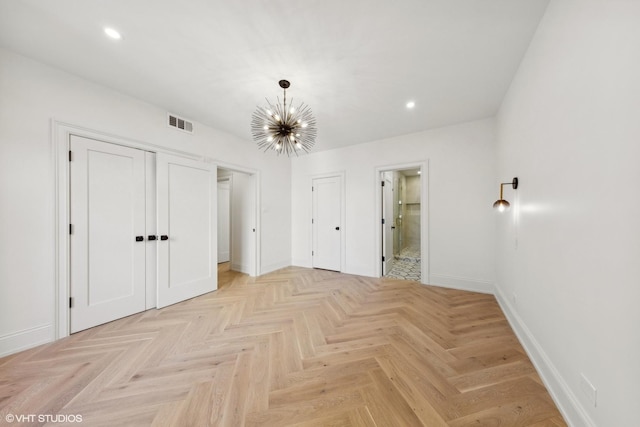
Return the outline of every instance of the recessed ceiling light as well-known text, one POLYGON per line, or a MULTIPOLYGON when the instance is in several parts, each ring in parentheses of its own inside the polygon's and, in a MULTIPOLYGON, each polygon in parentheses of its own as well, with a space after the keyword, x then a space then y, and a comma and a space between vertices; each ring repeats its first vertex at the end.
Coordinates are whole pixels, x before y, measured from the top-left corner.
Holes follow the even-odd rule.
POLYGON ((105 27, 104 30, 105 34, 111 38, 114 39, 118 40, 122 38, 120 33, 114 29, 109 27, 105 27))
POLYGON ((411 109, 415 107, 415 102, 413 101, 409 101, 408 103, 407 101, 406 108, 411 109))

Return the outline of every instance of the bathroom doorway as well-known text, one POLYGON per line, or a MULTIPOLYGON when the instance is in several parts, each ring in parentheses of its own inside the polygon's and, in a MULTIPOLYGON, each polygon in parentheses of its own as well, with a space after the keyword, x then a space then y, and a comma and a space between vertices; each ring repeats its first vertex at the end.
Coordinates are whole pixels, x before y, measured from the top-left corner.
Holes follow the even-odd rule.
POLYGON ((380 232, 381 252, 380 276, 385 277, 416 281, 428 284, 426 250, 428 246, 426 240, 427 222, 425 201, 426 189, 426 177, 422 176, 426 166, 418 165, 414 166, 379 171, 380 193, 380 207, 381 223, 380 232))

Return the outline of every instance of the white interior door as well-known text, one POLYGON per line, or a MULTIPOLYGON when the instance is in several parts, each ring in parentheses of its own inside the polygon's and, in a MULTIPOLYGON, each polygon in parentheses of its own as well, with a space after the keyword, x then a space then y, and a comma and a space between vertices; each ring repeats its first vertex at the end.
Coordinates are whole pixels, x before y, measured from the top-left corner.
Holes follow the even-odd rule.
POLYGON ((341 249, 342 227, 341 221, 342 185, 340 176, 313 179, 312 188, 312 205, 312 237, 313 241, 312 264, 314 268, 318 268, 337 271, 341 271, 341 249))
POLYGON ((170 155, 157 153, 157 173, 158 233, 160 237, 158 244, 158 280, 157 307, 159 308, 206 293, 217 289, 217 173, 214 165, 170 155))
POLYGON ((231 269, 253 276, 256 275, 256 176, 239 172, 234 172, 232 180, 231 199, 231 248, 232 252, 231 259, 231 269))
POLYGON ((391 173, 383 173, 384 179, 380 182, 383 182, 382 188, 383 214, 382 218, 383 236, 383 275, 388 273, 392 264, 393 253, 394 207, 393 203, 394 199, 393 194, 393 181, 391 173))
POLYGON ((70 221, 72 225, 70 240, 70 293, 73 303, 70 313, 70 332, 75 332, 145 310, 145 155, 143 151, 72 135, 69 142, 73 160, 69 163, 70 185, 70 221))
POLYGON ((217 225, 218 231, 217 243, 218 247, 218 263, 221 263, 230 261, 230 189, 230 179, 226 179, 217 183, 218 189, 217 207, 218 219, 217 225))
POLYGON ((156 153, 150 152, 145 152, 146 194, 146 230, 147 234, 146 251, 146 309, 156 308, 157 288, 157 232, 157 219, 156 210, 157 204, 156 195, 156 153))

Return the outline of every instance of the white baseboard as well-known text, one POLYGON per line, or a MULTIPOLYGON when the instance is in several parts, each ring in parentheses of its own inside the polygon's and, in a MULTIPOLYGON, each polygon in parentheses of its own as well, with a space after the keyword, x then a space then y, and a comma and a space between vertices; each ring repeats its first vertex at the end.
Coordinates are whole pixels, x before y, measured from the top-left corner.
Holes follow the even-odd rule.
POLYGON ((43 344, 50 342, 54 340, 54 334, 53 325, 49 324, 27 329, 9 334, 0 337, 0 357, 2 357, 43 344))
POLYGON ((266 266, 262 266, 261 271, 261 275, 269 273, 280 269, 283 268, 291 266, 292 264, 287 261, 280 261, 282 262, 271 264, 266 266))
POLYGON ((433 274, 430 274, 429 279, 429 285, 439 286, 449 288, 482 293, 493 294, 494 292, 494 283, 492 282, 453 276, 433 274))
POLYGON ((569 426, 576 427, 597 427, 557 369, 514 308, 496 286, 495 295, 497 300, 508 321, 535 367, 550 394, 569 426))
POLYGON ((227 262, 231 261, 230 260, 230 254, 227 250, 227 252, 224 252, 218 253, 218 263, 227 262))
POLYGON ((231 267, 231 270, 239 272, 246 274, 250 274, 250 272, 248 266, 244 265, 245 264, 235 263, 231 262, 230 269, 231 267))
POLYGON ((312 260, 309 256, 309 258, 293 258, 290 265, 298 267, 308 268, 312 268, 312 260))

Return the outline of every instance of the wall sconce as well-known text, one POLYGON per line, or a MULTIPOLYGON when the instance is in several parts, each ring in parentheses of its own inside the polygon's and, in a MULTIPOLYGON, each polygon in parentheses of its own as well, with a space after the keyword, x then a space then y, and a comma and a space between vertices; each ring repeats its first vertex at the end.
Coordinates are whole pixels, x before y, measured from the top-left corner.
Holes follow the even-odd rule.
POLYGON ((511 185, 514 190, 518 188, 518 178, 515 176, 511 182, 503 183, 500 184, 500 194, 499 199, 493 205, 493 207, 498 209, 499 212, 502 212, 506 210, 510 207, 510 203, 503 199, 503 186, 509 184, 511 185))

